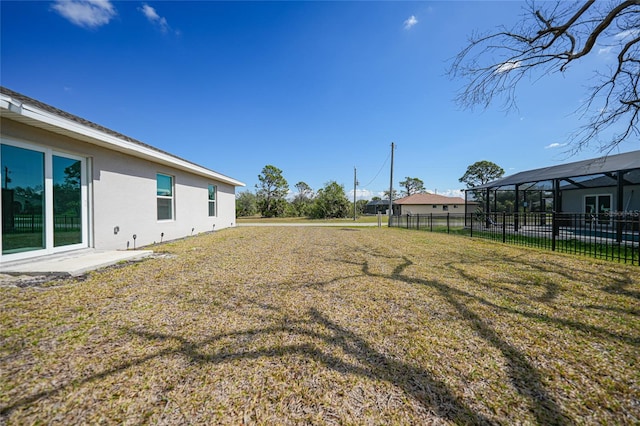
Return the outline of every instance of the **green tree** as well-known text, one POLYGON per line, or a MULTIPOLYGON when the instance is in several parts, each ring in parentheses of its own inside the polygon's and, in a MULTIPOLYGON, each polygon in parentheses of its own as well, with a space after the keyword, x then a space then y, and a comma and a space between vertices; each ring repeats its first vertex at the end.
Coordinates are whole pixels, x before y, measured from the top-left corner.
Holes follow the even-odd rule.
POLYGON ((60 216, 80 217, 81 213, 80 187, 81 183, 81 176, 80 161, 76 161, 71 165, 64 169, 64 182, 55 181, 53 186, 54 192, 54 214, 60 216))
POLYGON ((257 206, 257 198, 255 194, 249 191, 245 191, 240 193, 236 196, 236 216, 240 217, 252 216, 258 213, 257 206))
POLYGON ((488 183, 503 176, 504 174, 504 170, 496 164, 489 161, 483 160, 475 163, 469 166, 468 167, 465 173, 459 180, 461 182, 467 184, 467 188, 471 188, 488 183))
POLYGON ((589 0, 584 2, 529 2, 521 21, 512 28, 499 27, 496 31, 473 34, 467 46, 457 55, 449 71, 449 76, 466 81, 456 100, 464 107, 488 107, 494 98, 503 98, 507 108, 514 108, 517 84, 526 84, 554 73, 567 74, 573 64, 604 53, 614 60, 610 67, 609 61, 599 60, 589 87, 582 98, 581 115, 586 118, 586 124, 576 130, 570 140, 575 152, 595 142, 601 142, 600 151, 610 151, 624 141, 637 141, 640 117, 640 74, 637 69, 640 58, 640 44, 639 29, 640 0, 612 1, 614 2, 589 0), (606 141, 597 140, 599 135, 605 135, 607 130, 612 130, 606 141))
POLYGON ((282 175, 282 170, 272 165, 266 165, 258 177, 260 183, 256 185, 257 206, 259 211, 263 217, 274 217, 283 216, 287 202, 285 198, 288 192, 289 187, 287 181, 282 175))
MULTIPOLYGON (((363 214, 364 213, 364 209, 367 204, 369 200, 357 200, 356 203, 356 214, 359 216, 363 214)), ((350 212, 351 211, 353 211, 353 202, 351 202, 350 212)))
POLYGON ((405 180, 400 182, 400 186, 404 188, 403 194, 406 196, 409 196, 414 194, 426 192, 424 187, 424 183, 421 179, 417 178, 406 177, 405 180))
POLYGON ((347 198, 343 186, 334 181, 330 181, 325 186, 325 187, 319 190, 315 198, 311 211, 311 217, 316 219, 337 218, 341 218, 348 217, 350 208, 352 205, 347 198))
POLYGON ((310 209, 313 201, 314 193, 311 187, 307 183, 300 181, 295 186, 297 193, 291 203, 291 209, 292 215, 296 216, 301 217, 309 215, 310 209))
MULTIPOLYGON (((392 200, 396 200, 400 198, 398 193, 396 189, 393 189, 392 200)), ((389 191, 387 190, 385 190, 383 196, 385 200, 389 200, 389 191)))

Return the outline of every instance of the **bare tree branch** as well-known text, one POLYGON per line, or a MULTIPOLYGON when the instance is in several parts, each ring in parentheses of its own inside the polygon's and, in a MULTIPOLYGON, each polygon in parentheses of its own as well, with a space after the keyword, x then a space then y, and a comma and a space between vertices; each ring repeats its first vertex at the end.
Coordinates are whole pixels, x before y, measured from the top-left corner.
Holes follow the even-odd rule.
POLYGON ((549 3, 543 3, 544 8, 537 8, 533 2, 529 3, 527 15, 514 29, 499 28, 497 32, 472 35, 467 46, 453 59, 449 72, 451 78, 465 80, 465 86, 456 97, 457 103, 469 109, 477 105, 486 108, 497 98, 502 98, 506 109, 516 108, 516 88, 523 78, 541 78, 546 74, 567 71, 571 64, 594 52, 596 46, 604 46, 600 50, 612 53, 617 61, 608 72, 596 72, 597 81, 589 90, 582 106, 579 110, 581 118, 588 122, 576 131, 570 139, 572 150, 578 151, 594 143, 600 144, 601 151, 608 151, 639 134, 640 98, 639 90, 640 76, 640 0, 611 1, 590 0, 585 2, 557 2, 550 7, 549 3), (609 140, 602 141, 603 136, 609 140))

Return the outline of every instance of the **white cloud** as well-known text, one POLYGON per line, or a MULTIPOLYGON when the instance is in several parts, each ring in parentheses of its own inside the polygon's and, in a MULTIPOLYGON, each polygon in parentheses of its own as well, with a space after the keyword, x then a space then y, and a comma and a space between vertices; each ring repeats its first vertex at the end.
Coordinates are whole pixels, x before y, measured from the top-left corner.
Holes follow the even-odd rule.
POLYGON ((601 47, 598 51, 598 54, 607 54, 611 51, 612 47, 610 46, 602 48, 601 47))
POLYGON ((521 62, 519 61, 509 61, 502 63, 495 71, 496 74, 507 72, 513 69, 517 68, 521 66, 521 62))
POLYGON ((408 30, 418 23, 418 22, 417 18, 413 15, 408 18, 408 19, 404 21, 404 27, 407 31, 408 30))
POLYGON ((546 149, 553 149, 565 146, 568 145, 565 143, 552 143, 544 147, 546 149))
POLYGON ((144 5, 139 9, 148 20, 152 23, 158 26, 163 33, 166 33, 170 28, 166 19, 166 18, 159 16, 154 8, 146 4, 142 4, 144 5))
POLYGON ((86 28, 95 28, 109 23, 112 18, 116 16, 116 11, 112 4, 109 0, 56 0, 52 8, 62 16, 74 24, 86 28))
POLYGON ((614 38, 619 39, 623 39, 629 37, 635 37, 639 35, 640 35, 640 29, 630 29, 617 33, 614 37, 614 38))
POLYGON ((435 194, 450 197, 459 197, 464 198, 464 190, 458 189, 445 189, 445 190, 434 188, 426 191, 433 194, 435 194))
POLYGON ((457 189, 447 189, 442 192, 441 195, 443 195, 451 197, 459 197, 464 198, 465 195, 463 190, 457 189))
MULTIPOLYGON (((369 200, 375 196, 381 197, 384 193, 374 192, 367 189, 356 189, 356 199, 359 200, 369 200)), ((346 193, 345 194, 348 200, 353 201, 353 197, 354 193, 353 189, 346 191, 346 193)))

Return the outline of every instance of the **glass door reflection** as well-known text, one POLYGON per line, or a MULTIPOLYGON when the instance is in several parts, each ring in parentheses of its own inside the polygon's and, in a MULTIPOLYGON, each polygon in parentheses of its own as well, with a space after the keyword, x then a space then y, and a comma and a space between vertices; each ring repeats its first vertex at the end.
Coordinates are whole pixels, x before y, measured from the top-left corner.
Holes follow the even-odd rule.
POLYGON ((45 189, 44 168, 45 154, 41 152, 3 144, 0 150, 2 174, 2 254, 8 254, 45 249, 45 189))
POLYGON ((53 201, 54 219, 53 223, 54 235, 54 247, 58 247, 63 246, 82 243, 82 204, 81 181, 81 161, 74 159, 61 156, 53 155, 53 201))

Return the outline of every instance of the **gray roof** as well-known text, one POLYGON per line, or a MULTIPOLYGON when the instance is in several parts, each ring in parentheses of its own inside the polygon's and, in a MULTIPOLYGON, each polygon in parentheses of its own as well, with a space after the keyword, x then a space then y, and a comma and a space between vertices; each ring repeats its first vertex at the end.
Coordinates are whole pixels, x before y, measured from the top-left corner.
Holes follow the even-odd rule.
POLYGON ((64 118, 71 120, 75 122, 102 132, 130 142, 176 157, 175 155, 169 153, 130 137, 87 120, 47 104, 14 91, 3 86, 0 86, 0 93, 10 96, 10 97, 23 103, 26 103, 64 118))
MULTIPOLYGON (((0 86, 0 94, 7 96, 22 104, 26 104, 55 115, 63 119, 68 120, 94 130, 130 143, 134 146, 138 146, 172 158, 215 174, 218 179, 225 181, 235 186, 244 186, 245 184, 230 177, 219 173, 190 161, 125 135, 62 110, 2 86, 0 86)), ((3 109, 3 117, 5 111, 3 109)))
POLYGON ((520 172, 470 189, 479 189, 496 188, 513 185, 539 182, 557 179, 572 178, 601 174, 640 169, 640 150, 626 153, 612 155, 554 166, 520 172))
MULTIPOLYGON (((371 200, 365 205, 387 205, 389 204, 389 200, 371 200)), ((394 203, 395 205, 395 200, 394 203)))

